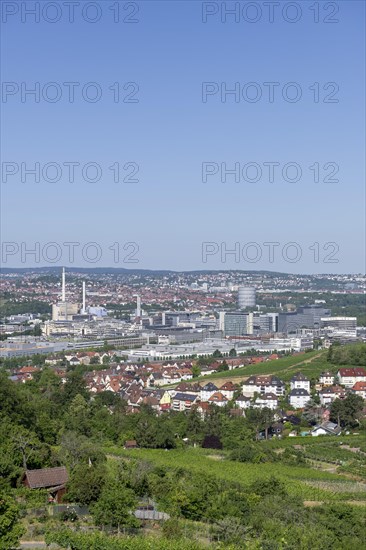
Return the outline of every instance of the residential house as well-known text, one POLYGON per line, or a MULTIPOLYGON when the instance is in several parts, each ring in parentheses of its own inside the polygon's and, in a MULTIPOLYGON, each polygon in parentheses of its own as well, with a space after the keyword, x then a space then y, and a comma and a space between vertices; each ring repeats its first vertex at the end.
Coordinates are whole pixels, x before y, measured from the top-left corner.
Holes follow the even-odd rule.
POLYGON ((168 372, 167 370, 163 372, 163 377, 164 381, 163 384, 173 384, 181 381, 181 375, 176 372, 171 369, 170 368, 168 372))
POLYGON ((241 409, 248 409, 250 406, 251 402, 250 397, 247 397, 243 395, 240 395, 240 396, 236 398, 235 403, 236 406, 241 409))
POLYGON ((208 401, 211 396, 212 395, 216 392, 218 391, 218 387, 214 384, 211 381, 201 388, 200 395, 200 400, 204 402, 204 401, 208 401))
POLYGON ((184 381, 182 381, 174 388, 177 393, 180 392, 189 392, 192 386, 192 385, 184 381))
POLYGON ((228 399, 220 392, 215 392, 215 393, 211 395, 211 396, 208 400, 209 403, 221 407, 225 406, 228 402, 228 399))
POLYGON ((160 411, 160 406, 159 399, 156 397, 152 395, 147 395, 142 398, 142 402, 141 403, 150 407, 157 412, 160 411))
POLYGON ((329 421, 327 421, 317 425, 312 429, 311 434, 312 436, 327 435, 340 435, 341 431, 341 428, 336 424, 329 421))
POLYGON ((201 402, 197 401, 197 403, 193 405, 192 409, 193 408, 200 414, 203 419, 209 410, 210 410, 211 406, 209 403, 210 402, 201 402))
POLYGON ((156 391, 156 397, 159 397, 159 405, 160 411, 170 410, 171 406, 172 400, 171 396, 168 391, 160 390, 159 389, 157 393, 156 391))
POLYGON ((24 366, 17 370, 16 375, 18 379, 18 381, 25 382, 28 380, 32 380, 34 374, 40 371, 40 369, 36 367, 29 365, 28 366, 24 366))
POLYGON ((302 389, 309 393, 310 395, 310 381, 306 376, 301 373, 296 373, 291 379, 290 384, 290 388, 291 390, 302 389))
POLYGON ((132 407, 139 407, 143 399, 142 391, 140 390, 138 391, 134 391, 130 393, 126 393, 125 397, 123 398, 127 400, 127 404, 132 407))
POLYGON ((358 382, 356 382, 354 386, 352 388, 352 392, 360 396, 364 399, 366 399, 366 382, 360 381, 358 382))
POLYGON ((346 392, 344 388, 338 385, 334 385, 332 386, 323 388, 319 393, 320 403, 323 407, 324 406, 331 404, 335 399, 340 398, 342 399, 346 397, 346 392))
POLYGON ((260 375, 256 376, 251 376, 243 383, 242 390, 243 395, 247 397, 253 397, 255 393, 263 394, 268 393, 272 393, 279 397, 285 395, 285 384, 278 377, 270 375, 260 375))
POLYGON ((63 360, 55 355, 53 355, 51 354, 46 357, 45 362, 46 365, 56 365, 63 360))
POLYGON ((261 395, 256 398, 253 404, 253 407, 262 409, 263 408, 268 408, 272 410, 274 410, 278 408, 278 398, 275 394, 271 393, 267 393, 261 395))
POLYGON ((291 405, 292 406, 297 409, 299 409, 304 408, 306 404, 310 399, 311 398, 309 393, 306 389, 302 388, 295 388, 297 389, 292 389, 289 395, 289 401, 291 405))
POLYGON ((154 372, 150 374, 149 380, 150 386, 161 386, 166 384, 167 383, 161 372, 154 372))
POLYGON ((237 386, 230 381, 229 381, 225 383, 219 388, 219 390, 227 399, 228 400, 232 400, 234 396, 235 391, 237 390, 237 386))
POLYGON ((366 382, 366 370, 360 366, 355 368, 340 368, 338 372, 338 376, 340 384, 348 388, 352 388, 357 382, 366 382))
POLYGON ((189 380, 193 378, 192 370, 188 368, 179 368, 181 369, 177 369, 177 374, 180 376, 181 380, 189 380))
POLYGON ((192 406, 198 399, 199 398, 195 395, 184 393, 179 393, 175 394, 172 400, 172 409, 176 411, 181 411, 190 410, 192 406))
POLYGON ((334 373, 333 375, 330 371, 326 371, 322 373, 321 374, 319 378, 319 383, 323 386, 331 386, 334 384, 335 378, 334 373))

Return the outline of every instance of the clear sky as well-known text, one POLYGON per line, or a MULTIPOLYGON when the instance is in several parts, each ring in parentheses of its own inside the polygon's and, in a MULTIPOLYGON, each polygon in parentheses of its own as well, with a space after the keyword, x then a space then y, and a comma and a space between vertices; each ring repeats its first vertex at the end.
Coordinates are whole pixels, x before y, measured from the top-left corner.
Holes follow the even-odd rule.
POLYGON ((2 234, 4 267, 47 265, 56 257, 56 265, 97 266, 187 270, 194 269, 264 269, 304 273, 355 273, 364 271, 365 89, 365 3, 361 1, 316 2, 260 2, 140 1, 60 2, 2 2, 2 234), (25 171, 39 162, 40 181, 25 171), (91 182, 97 172, 91 165, 81 172, 86 163, 98 163, 100 180, 91 182), (24 254, 40 242, 40 257, 24 254), (222 163, 228 170, 234 167, 241 172, 223 177, 222 163), (74 260, 65 242, 76 242, 74 260), (39 98, 24 92, 39 85, 39 98), (70 162, 76 162, 74 182, 70 177, 70 162), (116 163, 120 163, 120 181, 115 183, 116 163), (39 9, 39 22, 26 10, 39 9), (237 4, 240 11, 233 15, 224 13, 237 4), (70 83, 74 81, 74 102, 70 102, 70 83), (270 163, 274 163, 273 178, 269 181, 270 163), (225 96, 225 87, 238 93, 225 96), (275 243, 271 259, 269 242, 275 243), (99 101, 93 101, 96 93, 102 94, 99 101), (101 248, 86 246, 92 241, 101 248), (234 248, 237 254, 224 254, 234 248))

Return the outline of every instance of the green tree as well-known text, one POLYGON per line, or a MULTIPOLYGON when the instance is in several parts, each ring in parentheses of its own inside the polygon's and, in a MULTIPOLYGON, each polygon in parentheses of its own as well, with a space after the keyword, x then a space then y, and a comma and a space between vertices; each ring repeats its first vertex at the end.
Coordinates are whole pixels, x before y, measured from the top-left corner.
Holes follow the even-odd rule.
POLYGON ((75 432, 69 431, 65 431, 61 436, 59 456, 59 461, 67 466, 72 471, 77 465, 82 464, 86 465, 91 462, 93 466, 104 464, 106 460, 106 456, 99 447, 94 444, 86 437, 75 432))
POLYGON ((34 336, 41 336, 42 334, 41 326, 40 324, 36 324, 34 327, 34 328, 33 332, 34 336))
POLYGON ((218 372, 224 372, 229 370, 229 366, 226 361, 225 359, 220 365, 218 369, 218 372))
POLYGON ((83 396, 78 393, 72 400, 68 408, 65 419, 66 424, 70 430, 87 436, 90 432, 90 410, 87 402, 83 396))
POLYGON ((206 416, 204 426, 205 434, 209 436, 215 436, 220 437, 222 433, 222 414, 218 407, 211 407, 207 415, 206 416))
POLYGON ((68 372, 65 383, 63 387, 63 399, 64 403, 69 404, 78 394, 89 400, 89 394, 86 388, 86 383, 84 378, 82 372, 76 370, 68 372))
POLYGON ((82 505, 88 505, 98 500, 106 479, 106 468, 102 465, 93 466, 92 464, 78 464, 71 473, 70 480, 67 485, 67 497, 69 501, 74 501, 82 505))
POLYGON ((157 440, 157 434, 158 430, 157 421, 155 417, 146 415, 143 415, 139 420, 136 427, 136 439, 137 443, 140 447, 151 448, 156 448, 157 440))
POLYGON ((7 550, 18 547, 21 536, 25 533, 25 529, 19 524, 19 520, 20 516, 19 509, 9 495, 5 494, 0 494, 0 550, 7 550))
POLYGON ((330 419, 334 422, 339 423, 341 427, 345 428, 348 427, 354 427, 358 422, 358 415, 362 410, 364 406, 364 401, 361 396, 355 394, 351 393, 344 399, 335 399, 331 405, 330 412, 330 419))
POLYGON ((11 438, 15 452, 19 453, 21 455, 23 468, 26 470, 32 458, 35 458, 41 448, 41 443, 33 432, 20 426, 16 426, 14 425, 12 429, 11 438))
POLYGON ((273 421, 273 415, 274 417, 273 411, 266 407, 262 409, 256 408, 250 408, 246 413, 246 417, 248 422, 250 426, 252 426, 254 430, 256 435, 256 439, 259 439, 259 433, 261 430, 265 430, 266 440, 268 436, 268 430, 270 426, 273 421))
POLYGON ((138 524, 135 517, 130 512, 136 508, 137 501, 133 491, 125 486, 117 480, 107 482, 102 490, 98 501, 92 506, 91 511, 93 517, 96 525, 104 527, 108 527, 117 528, 119 534, 121 527, 127 526, 137 526, 138 524))
POLYGON ((187 422, 186 429, 187 436, 193 443, 197 443, 202 440, 203 430, 203 423, 201 419, 200 415, 194 408, 189 411, 187 418, 187 422))
POLYGON ((192 368, 192 373, 193 377, 199 377, 201 374, 201 370, 199 366, 197 365, 193 365, 192 368))

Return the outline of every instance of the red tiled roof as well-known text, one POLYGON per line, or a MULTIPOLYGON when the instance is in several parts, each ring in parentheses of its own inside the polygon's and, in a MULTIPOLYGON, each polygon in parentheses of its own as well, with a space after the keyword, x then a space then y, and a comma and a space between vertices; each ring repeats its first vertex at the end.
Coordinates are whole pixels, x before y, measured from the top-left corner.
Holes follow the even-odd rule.
POLYGON ((357 381, 352 388, 352 390, 357 391, 366 391, 366 382, 364 381, 357 381))
POLYGON ((366 376, 366 371, 364 368, 360 367, 355 367, 357 368, 340 368, 339 371, 340 375, 343 377, 366 376))
POLYGON ((227 398, 220 392, 215 392, 209 399, 210 402, 222 402, 227 401, 227 398))

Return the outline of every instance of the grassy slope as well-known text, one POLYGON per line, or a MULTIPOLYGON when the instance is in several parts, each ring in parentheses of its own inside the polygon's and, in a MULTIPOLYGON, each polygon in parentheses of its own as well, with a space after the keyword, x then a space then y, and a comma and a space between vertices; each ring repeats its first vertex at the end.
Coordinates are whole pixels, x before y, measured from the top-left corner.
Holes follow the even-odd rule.
MULTIPOLYGON (((323 371, 327 369, 337 370, 337 368, 326 362, 326 357, 327 351, 314 351, 304 354, 298 355, 246 366, 223 373, 216 373, 211 375, 203 376, 193 379, 189 382, 204 382, 206 383, 211 381, 218 385, 222 384, 226 381, 230 380, 237 383, 254 374, 267 374, 278 375, 285 381, 289 381, 293 374, 300 371, 310 377, 317 376, 323 371)), ((169 385, 170 389, 176 385, 169 385)))
POLYGON ((175 468, 179 467, 196 472, 208 473, 223 480, 239 483, 246 486, 258 479, 268 478, 273 475, 282 480, 286 485, 290 494, 301 496, 305 500, 319 501, 350 500, 354 499, 366 501, 365 484, 357 483, 343 476, 306 467, 285 465, 280 463, 270 463, 256 464, 235 462, 223 459, 218 461, 216 456, 199 449, 191 448, 167 451, 163 450, 141 449, 130 451, 115 448, 109 449, 109 453, 119 457, 133 457, 149 461, 156 465, 175 468))

